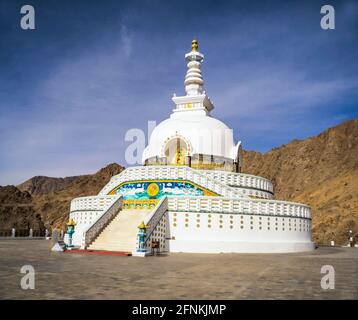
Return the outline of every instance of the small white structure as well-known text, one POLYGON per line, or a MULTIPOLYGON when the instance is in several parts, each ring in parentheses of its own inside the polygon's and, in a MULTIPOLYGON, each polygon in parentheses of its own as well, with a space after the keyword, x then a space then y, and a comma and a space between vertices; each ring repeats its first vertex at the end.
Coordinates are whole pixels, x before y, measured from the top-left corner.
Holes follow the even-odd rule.
POLYGON ((57 242, 56 242, 52 248, 51 251, 58 252, 62 252, 64 251, 61 245, 57 242))
POLYGON ((292 252, 312 250, 315 246, 311 240, 311 215, 310 208, 303 204, 274 200, 273 184, 265 178, 241 173, 242 162, 240 141, 235 142, 232 130, 221 121, 214 118, 209 114, 215 107, 203 89, 204 82, 201 72, 201 64, 204 57, 198 50, 198 44, 195 39, 192 43, 192 51, 185 55, 189 67, 184 81, 186 96, 173 96, 175 107, 169 118, 158 125, 152 132, 149 143, 143 154, 143 166, 130 167, 112 178, 97 196, 83 197, 72 200, 70 216, 77 223, 73 239, 74 244, 88 249, 133 252, 143 243, 148 253, 156 244, 158 251, 206 253, 237 252, 292 252), (142 222, 147 226, 145 239, 137 238, 137 227, 142 222))

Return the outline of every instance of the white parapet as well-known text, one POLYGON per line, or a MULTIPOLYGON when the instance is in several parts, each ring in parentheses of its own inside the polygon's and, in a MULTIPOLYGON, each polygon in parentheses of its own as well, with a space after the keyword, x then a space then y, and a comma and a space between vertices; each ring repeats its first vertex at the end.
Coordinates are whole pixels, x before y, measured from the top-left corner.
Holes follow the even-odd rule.
POLYGON ((271 182, 265 178, 244 174, 213 170, 198 170, 185 166, 137 166, 128 168, 123 171, 119 174, 112 177, 105 187, 100 191, 99 195, 106 195, 117 186, 124 182, 130 181, 143 180, 178 179, 185 180, 189 180, 213 191, 225 197, 243 197, 254 196, 267 199, 272 199, 273 195, 273 187, 271 182))
POLYGON ((243 214, 281 216, 287 216, 311 219, 311 214, 310 207, 306 205, 298 203, 276 200, 254 199, 242 199, 219 197, 182 197, 168 196, 168 209, 174 211, 209 212, 224 213, 243 214))
POLYGON ((222 182, 223 183, 231 186, 245 188, 253 188, 257 190, 262 190, 268 192, 272 194, 274 193, 273 186, 272 182, 265 178, 248 174, 230 172, 226 171, 212 170, 200 170, 202 173, 222 182))
POLYGON ((70 210, 71 212, 83 210, 93 210, 102 211, 112 205, 117 198, 117 197, 112 196, 108 195, 100 195, 96 196, 90 196, 74 198, 71 202, 70 210))

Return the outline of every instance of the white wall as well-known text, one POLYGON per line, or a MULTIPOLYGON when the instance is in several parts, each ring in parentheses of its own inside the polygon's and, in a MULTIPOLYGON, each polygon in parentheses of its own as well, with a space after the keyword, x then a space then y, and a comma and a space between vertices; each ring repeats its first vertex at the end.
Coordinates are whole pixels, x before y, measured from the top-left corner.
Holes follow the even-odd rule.
POLYGON ((169 212, 168 218, 168 222, 170 230, 170 237, 175 239, 169 241, 169 251, 174 252, 195 252, 199 253, 212 252, 288 252, 312 250, 314 245, 311 241, 311 219, 288 217, 251 215, 245 214, 228 214, 181 212, 169 212))
MULTIPOLYGON (((72 243, 73 245, 83 247, 84 245, 84 233, 97 219, 99 217, 103 214, 103 211, 101 210, 96 211, 92 210, 82 210, 80 211, 75 211, 70 213, 70 219, 72 218, 76 222, 75 231, 73 235, 73 239, 72 243)), ((68 243, 67 237, 66 237, 64 242, 68 243)))

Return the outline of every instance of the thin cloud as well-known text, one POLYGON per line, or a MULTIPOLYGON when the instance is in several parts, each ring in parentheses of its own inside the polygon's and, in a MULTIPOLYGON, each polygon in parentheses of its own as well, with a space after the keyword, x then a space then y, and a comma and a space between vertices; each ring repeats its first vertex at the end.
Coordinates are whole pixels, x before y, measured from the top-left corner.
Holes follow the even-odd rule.
POLYGON ((132 52, 132 39, 128 31, 128 28, 124 25, 122 25, 121 28, 121 39, 123 47, 124 52, 127 57, 130 57, 132 52))

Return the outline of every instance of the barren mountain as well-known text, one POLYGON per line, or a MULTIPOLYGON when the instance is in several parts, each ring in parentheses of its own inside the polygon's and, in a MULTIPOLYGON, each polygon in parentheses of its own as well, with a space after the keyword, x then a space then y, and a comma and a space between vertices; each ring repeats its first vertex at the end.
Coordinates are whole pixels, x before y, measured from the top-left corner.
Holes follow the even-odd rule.
POLYGON ((68 218, 70 205, 70 201, 75 197, 81 196, 96 195, 109 180, 112 176, 121 172, 123 167, 115 163, 107 166, 94 174, 63 178, 41 177, 33 177, 17 187, 13 186, 0 187, 0 229, 10 229, 14 227, 18 229, 39 229, 59 227, 63 227, 68 218), (24 190, 23 192, 19 188, 24 190))
POLYGON ((274 183, 276 198, 306 203, 312 207, 313 225, 313 235, 315 242, 328 244, 330 240, 335 240, 339 243, 345 243, 347 239, 347 233, 350 227, 356 234, 358 230, 358 118, 326 130, 317 136, 300 141, 295 140, 286 145, 274 149, 264 154, 252 151, 245 151, 243 171, 268 178, 274 183))
POLYGON ((14 186, 9 186, 1 187, 0 185, 0 229, 9 230, 14 227, 17 229, 27 229, 32 228, 36 230, 44 229, 40 214, 36 213, 33 206, 32 199, 31 195, 27 192, 23 192, 18 189, 14 186))
POLYGON ((58 178, 42 176, 36 176, 28 180, 17 186, 18 189, 22 191, 26 191, 35 196, 42 195, 61 190, 73 184, 80 179, 88 177, 89 176, 75 176, 62 178, 58 178))
POLYGON ((41 214, 42 220, 46 226, 57 227, 63 227, 68 218, 71 200, 76 197, 83 196, 96 195, 110 179, 114 175, 119 173, 125 168, 115 163, 113 163, 100 170, 95 174, 76 177, 71 178, 75 178, 73 183, 62 189, 37 196, 33 196, 33 202, 36 212, 41 214))

